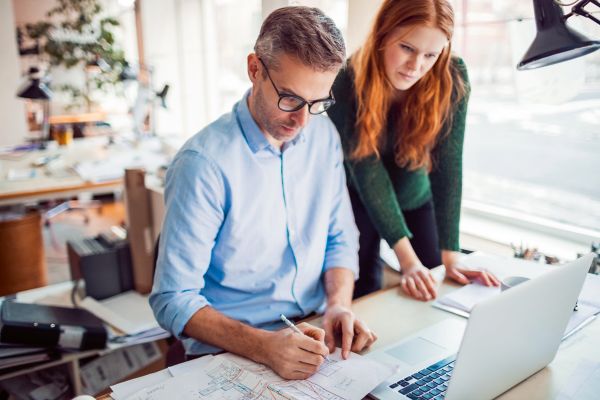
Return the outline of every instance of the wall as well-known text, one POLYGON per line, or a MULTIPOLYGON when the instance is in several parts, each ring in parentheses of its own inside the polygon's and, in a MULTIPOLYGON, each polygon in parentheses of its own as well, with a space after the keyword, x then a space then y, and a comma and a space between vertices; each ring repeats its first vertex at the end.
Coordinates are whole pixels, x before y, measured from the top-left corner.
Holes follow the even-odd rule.
POLYGON ((348 25, 346 43, 347 47, 347 51, 349 55, 353 53, 362 45, 368 34, 372 24, 373 20, 382 0, 348 0, 348 25))
POLYGON ((21 81, 19 69, 18 51, 15 36, 15 27, 13 15, 12 0, 0 0, 0 82, 2 82, 2 88, 0 91, 0 146, 13 145, 23 142, 27 129, 24 102, 16 97, 16 93, 21 81))

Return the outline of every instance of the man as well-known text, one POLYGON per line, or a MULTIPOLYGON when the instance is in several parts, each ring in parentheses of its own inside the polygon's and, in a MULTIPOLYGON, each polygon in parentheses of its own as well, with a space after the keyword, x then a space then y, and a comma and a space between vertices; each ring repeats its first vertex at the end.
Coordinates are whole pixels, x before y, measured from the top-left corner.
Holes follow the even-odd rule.
POLYGON ((274 11, 264 22, 253 52, 247 57, 247 66, 252 88, 233 109, 190 139, 179 152, 168 171, 165 194, 166 214, 161 236, 156 275, 150 302, 159 323, 184 341, 188 356, 226 350, 267 365, 285 379, 305 379, 316 371, 335 346, 334 333, 341 334, 342 356, 369 346, 377 338, 362 321, 356 319, 350 308, 357 267, 358 238, 346 189, 339 138, 331 121, 319 114, 332 104, 331 86, 345 58, 345 48, 341 34, 332 21, 316 8, 287 7, 274 11), (280 313, 295 319, 324 310, 323 330, 308 324, 298 325, 304 336, 282 328, 280 313))

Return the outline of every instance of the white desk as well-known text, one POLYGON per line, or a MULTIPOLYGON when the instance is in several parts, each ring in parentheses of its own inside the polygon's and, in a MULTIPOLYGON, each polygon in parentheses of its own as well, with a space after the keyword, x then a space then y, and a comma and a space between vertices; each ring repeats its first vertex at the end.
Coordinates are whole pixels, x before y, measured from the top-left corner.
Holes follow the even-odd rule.
POLYGON ((51 141, 51 147, 45 150, 30 151, 17 158, 0 155, 0 206, 34 201, 73 197, 82 192, 87 192, 92 194, 109 193, 122 190, 123 186, 122 172, 124 168, 135 167, 142 167, 152 172, 167 161, 168 156, 164 154, 162 141, 155 138, 143 141, 136 144, 126 143, 108 144, 108 137, 95 137, 75 140, 70 146, 58 147, 51 141), (9 172, 31 170, 33 162, 47 156, 58 156, 46 166, 35 168, 35 178, 9 180, 9 172), (79 164, 87 165, 88 175, 77 173, 74 168, 79 164), (107 174, 102 176, 102 169, 108 169, 107 174))
MULTIPOLYGON (((453 314, 434 308, 430 304, 411 299, 402 294, 398 287, 392 287, 366 296, 353 303, 353 309, 358 317, 364 320, 379 337, 378 341, 364 354, 392 343, 447 318, 462 318, 453 314)), ((583 359, 600 362, 600 320, 597 319, 586 327, 563 342, 554 361, 545 368, 503 394, 497 399, 506 400, 549 400, 555 398, 575 371, 583 359)), ((446 281, 440 289, 440 297, 457 288, 457 284, 446 281)), ((313 324, 320 325, 321 317, 308 321, 313 324)), ((98 398, 102 400, 110 400, 110 395, 105 395, 98 398)))
MULTIPOLYGON (((394 287, 371 294, 354 302, 353 309, 357 315, 367 323, 369 327, 375 331, 379 338, 369 351, 380 348, 413 334, 417 331, 447 318, 462 318, 450 313, 434 308, 430 304, 410 299, 402 293, 398 287, 394 287)), ((560 347, 555 359, 545 368, 498 397, 503 400, 549 400, 555 398, 575 371, 582 360, 586 359, 596 362, 600 362, 600 320, 596 319, 590 324, 563 342, 560 347)), ((457 284, 446 282, 441 287, 439 295, 441 296, 459 287, 457 284)), ((311 321, 311 323, 320 322, 320 320, 311 321)))

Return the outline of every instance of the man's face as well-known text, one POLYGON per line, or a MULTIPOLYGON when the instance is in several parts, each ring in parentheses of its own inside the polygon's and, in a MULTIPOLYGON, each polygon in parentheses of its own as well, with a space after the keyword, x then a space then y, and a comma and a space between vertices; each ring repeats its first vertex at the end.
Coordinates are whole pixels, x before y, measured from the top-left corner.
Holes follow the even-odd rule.
POLYGON ((307 123, 310 116, 307 105, 297 111, 287 112, 280 110, 278 106, 279 96, 274 86, 278 89, 280 94, 290 94, 298 96, 310 102, 316 100, 328 98, 337 73, 337 69, 323 72, 314 70, 310 67, 305 65, 296 58, 288 55, 283 55, 278 58, 278 69, 273 66, 265 65, 273 82, 272 84, 265 71, 265 67, 255 54, 249 54, 248 59, 248 72, 253 85, 252 93, 249 99, 250 110, 256 122, 271 144, 280 148, 284 143, 290 141, 296 137, 300 131, 307 123))

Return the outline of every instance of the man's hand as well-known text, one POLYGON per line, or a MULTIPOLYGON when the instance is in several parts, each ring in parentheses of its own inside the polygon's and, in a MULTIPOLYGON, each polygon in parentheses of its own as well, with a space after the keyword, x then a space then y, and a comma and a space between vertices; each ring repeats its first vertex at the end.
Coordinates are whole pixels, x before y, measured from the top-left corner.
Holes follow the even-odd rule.
POLYGON ((328 348, 324 344, 325 332, 324 330, 306 323, 302 323, 296 326, 304 334, 299 334, 288 328, 273 332, 269 334, 264 342, 264 362, 283 378, 298 380, 306 379, 312 375, 319 369, 325 358, 329 353, 328 348))
POLYGON ((420 264, 416 264, 408 269, 402 269, 401 286, 402 290, 408 295, 416 299, 426 301, 433 299, 437 296, 437 284, 429 269, 420 264))
POLYGON ((335 351, 335 332, 341 333, 341 338, 342 358, 347 359, 350 351, 358 352, 368 347, 377 340, 377 335, 367 327, 365 323, 355 317, 354 313, 349 308, 341 306, 329 306, 323 317, 323 325, 325 332, 325 342, 330 352, 335 351))

